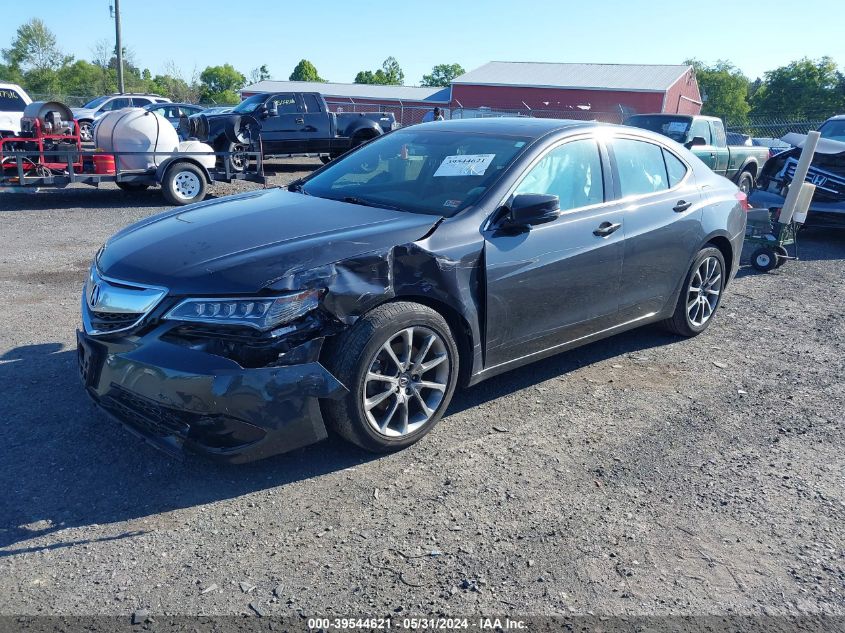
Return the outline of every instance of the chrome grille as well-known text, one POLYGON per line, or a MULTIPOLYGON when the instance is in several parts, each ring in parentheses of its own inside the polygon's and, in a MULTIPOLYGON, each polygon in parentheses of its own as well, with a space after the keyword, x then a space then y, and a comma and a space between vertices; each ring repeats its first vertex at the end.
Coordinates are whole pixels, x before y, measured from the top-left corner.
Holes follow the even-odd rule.
POLYGON ((83 290, 82 305, 82 320, 86 332, 91 335, 107 335, 129 331, 139 326, 144 319, 167 294, 167 289, 153 286, 143 286, 129 282, 125 282, 105 277, 97 271, 96 266, 92 267, 83 290))
MULTIPOLYGON (((822 194, 822 196, 837 198, 841 198, 845 197, 845 178, 841 175, 810 165, 805 181, 816 185, 816 195, 822 194)), ((798 163, 797 159, 791 157, 786 160, 781 173, 786 176, 791 180, 794 179, 796 167, 798 163)))

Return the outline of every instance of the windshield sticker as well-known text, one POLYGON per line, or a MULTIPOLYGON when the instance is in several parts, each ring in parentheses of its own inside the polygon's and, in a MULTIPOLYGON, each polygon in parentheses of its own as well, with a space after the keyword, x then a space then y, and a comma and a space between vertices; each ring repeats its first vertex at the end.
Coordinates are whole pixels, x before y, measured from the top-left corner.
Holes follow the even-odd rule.
POLYGON ((432 177, 451 176, 479 176, 483 175, 495 157, 495 154, 466 154, 464 155, 457 155, 447 156, 440 165, 432 177))
POLYGON ((462 201, 458 200, 446 200, 443 205, 444 207, 455 208, 459 207, 462 201))
POLYGON ((687 122, 683 121, 670 121, 666 131, 670 133, 675 132, 685 132, 687 128, 687 122))

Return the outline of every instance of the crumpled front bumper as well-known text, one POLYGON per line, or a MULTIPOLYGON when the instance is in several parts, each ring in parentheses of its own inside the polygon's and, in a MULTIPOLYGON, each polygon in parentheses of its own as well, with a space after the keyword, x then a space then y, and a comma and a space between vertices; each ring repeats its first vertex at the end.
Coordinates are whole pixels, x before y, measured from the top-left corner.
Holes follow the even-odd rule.
POLYGON ((327 435, 319 405, 320 398, 336 399, 343 396, 348 390, 317 361, 323 339, 313 339, 296 349, 297 364, 258 368, 245 368, 227 358, 188 348, 160 339, 168 327, 162 326, 143 336, 120 339, 94 337, 77 330, 80 375, 88 393, 101 407, 131 430, 162 450, 178 456, 185 449, 231 463, 248 462, 295 449, 324 439, 327 435))

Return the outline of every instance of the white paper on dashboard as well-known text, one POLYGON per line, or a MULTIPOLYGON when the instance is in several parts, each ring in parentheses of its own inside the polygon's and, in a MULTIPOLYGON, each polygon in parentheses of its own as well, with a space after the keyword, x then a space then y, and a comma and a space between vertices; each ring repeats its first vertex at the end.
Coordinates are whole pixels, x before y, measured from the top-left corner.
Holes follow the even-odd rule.
POLYGON ((464 176, 483 175, 492 162, 496 154, 481 154, 471 155, 467 154, 465 155, 457 155, 447 156, 443 161, 434 174, 434 177, 447 176, 464 176))

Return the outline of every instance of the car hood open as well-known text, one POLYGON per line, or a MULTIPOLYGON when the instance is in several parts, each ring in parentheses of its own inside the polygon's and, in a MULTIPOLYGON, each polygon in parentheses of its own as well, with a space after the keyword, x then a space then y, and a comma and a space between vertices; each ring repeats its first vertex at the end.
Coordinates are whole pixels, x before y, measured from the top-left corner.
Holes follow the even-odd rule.
POLYGON ((255 293, 279 280, 300 272, 370 252, 408 243, 421 238, 435 225, 441 216, 400 212, 324 199, 278 189, 270 189, 233 196, 173 210, 141 221, 119 232, 108 241, 98 259, 99 273, 113 279, 168 288, 171 295, 224 294, 255 293))

